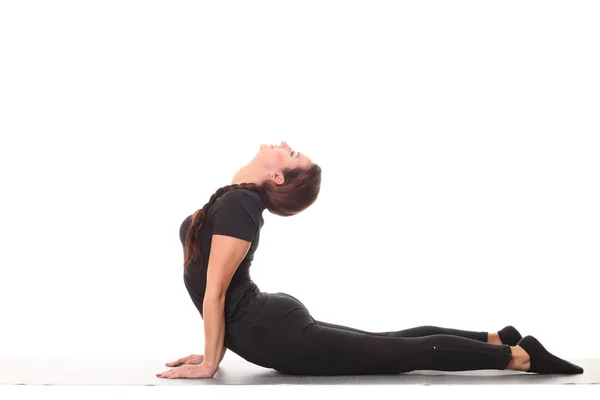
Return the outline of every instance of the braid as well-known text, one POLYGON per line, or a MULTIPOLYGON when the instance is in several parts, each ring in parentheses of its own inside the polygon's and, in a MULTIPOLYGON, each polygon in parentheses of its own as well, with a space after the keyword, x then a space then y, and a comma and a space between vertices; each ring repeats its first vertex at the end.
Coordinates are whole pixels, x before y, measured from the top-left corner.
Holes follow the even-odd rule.
POLYGON ((265 188, 254 183, 243 183, 239 184, 233 184, 224 186, 220 188, 212 195, 207 203, 199 210, 195 213, 191 223, 187 229, 185 237, 184 254, 185 254, 184 267, 187 271, 188 266, 196 260, 201 258, 200 249, 200 237, 199 233, 205 222, 207 211, 216 201, 219 198, 228 191, 241 188, 256 191, 265 201, 267 197, 265 188))

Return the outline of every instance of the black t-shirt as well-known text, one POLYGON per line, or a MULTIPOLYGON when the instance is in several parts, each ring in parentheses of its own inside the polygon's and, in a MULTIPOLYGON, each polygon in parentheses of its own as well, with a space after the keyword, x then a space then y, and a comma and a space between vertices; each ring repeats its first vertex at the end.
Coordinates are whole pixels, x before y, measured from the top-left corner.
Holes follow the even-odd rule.
MULTIPOLYGON (((266 205, 258 193, 248 189, 232 189, 218 198, 212 206, 208 208, 204 224, 200 232, 200 246, 202 266, 198 259, 188 266, 188 276, 184 275, 185 286, 194 304, 203 318, 203 304, 211 242, 213 233, 235 237, 251 242, 250 247, 245 257, 236 269, 226 293, 225 308, 226 336, 226 345, 229 337, 235 337, 252 319, 262 305, 265 298, 255 283, 251 280, 249 270, 259 243, 261 229, 264 223, 263 215, 266 205)), ((186 232, 192 218, 191 214, 182 223, 180 227, 180 240, 183 246, 186 232)))

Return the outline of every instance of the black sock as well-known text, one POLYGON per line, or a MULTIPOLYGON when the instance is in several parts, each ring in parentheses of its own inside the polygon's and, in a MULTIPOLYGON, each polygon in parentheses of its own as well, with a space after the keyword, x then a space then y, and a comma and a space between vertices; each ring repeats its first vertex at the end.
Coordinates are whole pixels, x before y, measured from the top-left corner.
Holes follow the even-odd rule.
POLYGON ((502 343, 507 344, 514 346, 522 339, 522 335, 518 331, 517 329, 509 325, 497 332, 502 343))
POLYGON ((524 349, 529 355, 531 359, 530 364, 530 368, 527 372, 534 372, 544 374, 579 374, 583 373, 583 368, 567 361, 559 358, 547 351, 544 347, 535 337, 528 335, 519 341, 518 345, 524 349))

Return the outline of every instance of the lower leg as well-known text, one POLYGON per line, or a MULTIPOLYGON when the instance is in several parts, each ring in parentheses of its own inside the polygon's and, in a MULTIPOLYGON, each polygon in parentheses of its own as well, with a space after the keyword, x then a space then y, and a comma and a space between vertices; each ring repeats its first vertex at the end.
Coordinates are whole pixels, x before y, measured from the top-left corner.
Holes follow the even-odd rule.
POLYGON ((429 336, 439 334, 446 334, 476 340, 493 344, 506 344, 515 345, 521 337, 519 333, 512 326, 508 326, 497 332, 470 331, 438 327, 439 326, 423 326, 396 331, 376 332, 367 331, 341 325, 316 320, 315 322, 322 326, 358 333, 376 336, 399 337, 418 337, 429 336), (504 343, 501 336, 504 336, 504 343))
POLYGON ((518 361, 510 365, 513 357, 513 348, 506 344, 498 345, 452 335, 441 334, 417 338, 406 338, 404 349, 406 356, 408 370, 430 370, 453 371, 479 370, 492 369, 503 370, 509 368, 522 368, 521 364, 524 363, 524 355, 518 348, 515 352, 518 361))
POLYGON ((472 331, 453 329, 429 325, 416 327, 397 331, 385 331, 375 332, 362 330, 346 326, 315 320, 316 323, 321 326, 353 332, 375 336, 412 338, 443 334, 463 337, 485 342, 487 343, 490 333, 481 331, 472 331))

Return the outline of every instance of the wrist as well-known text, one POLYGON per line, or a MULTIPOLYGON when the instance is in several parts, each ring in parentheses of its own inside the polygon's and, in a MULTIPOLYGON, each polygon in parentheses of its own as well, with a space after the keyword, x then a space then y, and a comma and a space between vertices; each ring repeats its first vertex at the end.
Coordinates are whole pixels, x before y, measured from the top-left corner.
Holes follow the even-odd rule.
POLYGON ((209 362, 206 360, 205 359, 202 363, 203 366, 208 369, 216 372, 218 369, 219 363, 217 362, 209 362))

